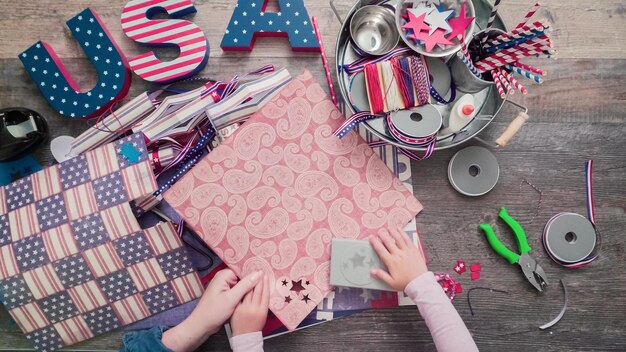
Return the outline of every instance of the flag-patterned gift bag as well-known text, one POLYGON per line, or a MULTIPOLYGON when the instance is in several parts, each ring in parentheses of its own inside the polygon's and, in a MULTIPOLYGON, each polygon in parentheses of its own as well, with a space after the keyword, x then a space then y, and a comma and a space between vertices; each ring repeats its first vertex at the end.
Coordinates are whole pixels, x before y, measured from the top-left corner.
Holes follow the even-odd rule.
POLYGON ((197 298, 202 294, 202 286, 171 223, 161 223, 150 229, 142 230, 132 212, 129 202, 156 190, 157 186, 142 134, 134 134, 0 188, 0 297, 12 317, 37 349, 43 351, 52 350, 76 343, 197 298))

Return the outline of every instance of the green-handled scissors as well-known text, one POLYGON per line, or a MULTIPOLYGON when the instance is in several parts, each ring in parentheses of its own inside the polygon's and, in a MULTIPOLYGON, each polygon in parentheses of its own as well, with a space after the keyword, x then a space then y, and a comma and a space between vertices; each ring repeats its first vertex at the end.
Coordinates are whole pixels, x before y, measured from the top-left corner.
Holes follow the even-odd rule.
POLYGON ((518 263, 521 268, 528 281, 539 291, 542 292, 544 287, 548 284, 544 270, 537 264, 536 260, 529 255, 531 248, 528 243, 526 235, 520 224, 507 213, 506 209, 502 207, 499 213, 499 217, 512 229, 516 237, 520 254, 515 253, 504 246, 496 236, 490 224, 480 224, 479 228, 485 232, 488 241, 492 248, 500 255, 506 259, 512 264, 518 263))

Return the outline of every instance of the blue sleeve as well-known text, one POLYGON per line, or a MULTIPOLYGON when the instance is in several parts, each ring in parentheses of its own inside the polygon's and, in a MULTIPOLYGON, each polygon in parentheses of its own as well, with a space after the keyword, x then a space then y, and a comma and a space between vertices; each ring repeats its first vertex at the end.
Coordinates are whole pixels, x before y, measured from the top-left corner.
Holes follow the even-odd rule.
POLYGON ((138 331, 134 332, 130 332, 124 335, 123 340, 123 346, 120 352, 174 352, 167 348, 162 342, 163 331, 167 328, 161 326, 157 326, 147 330, 138 331))

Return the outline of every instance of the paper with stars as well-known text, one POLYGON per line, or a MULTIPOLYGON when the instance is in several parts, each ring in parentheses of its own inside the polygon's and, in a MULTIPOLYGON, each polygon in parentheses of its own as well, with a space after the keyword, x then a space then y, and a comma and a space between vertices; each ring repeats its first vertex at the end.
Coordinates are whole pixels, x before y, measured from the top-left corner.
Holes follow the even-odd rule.
POLYGON ((135 134, 46 169, 8 185, 0 188, 0 298, 11 315, 37 350, 46 351, 70 345, 128 324, 194 299, 201 295, 202 288, 172 224, 164 223, 142 231, 130 208, 130 201, 155 191, 157 187, 142 134, 135 134))
POLYGON ((255 114, 232 135, 210 153, 163 195, 166 200, 239 277, 261 269, 269 276, 272 286, 270 308, 289 330, 295 329, 332 289, 329 283, 330 261, 330 243, 333 237, 361 239, 378 232, 381 228, 406 225, 422 209, 421 205, 402 183, 355 131, 339 139, 332 134, 345 120, 318 83, 305 71, 282 89, 261 111, 255 114))
POLYGON ((231 19, 221 42, 221 48, 226 51, 252 51, 255 40, 258 36, 281 37, 288 37, 290 45, 293 51, 319 51, 320 47, 310 18, 303 0, 278 0, 279 12, 265 12, 268 0, 239 0, 236 4, 231 19))

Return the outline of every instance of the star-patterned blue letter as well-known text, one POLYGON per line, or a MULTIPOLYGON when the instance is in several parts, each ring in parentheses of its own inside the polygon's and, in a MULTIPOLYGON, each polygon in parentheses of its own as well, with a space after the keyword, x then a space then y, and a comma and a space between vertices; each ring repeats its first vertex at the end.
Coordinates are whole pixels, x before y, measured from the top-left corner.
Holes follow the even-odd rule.
POLYGON ((66 22, 70 31, 94 66, 98 75, 98 81, 91 91, 82 92, 72 79, 52 48, 45 42, 39 41, 18 56, 29 74, 51 106, 62 115, 74 118, 87 118, 97 116, 108 110, 110 106, 126 96, 130 86, 131 76, 127 60, 111 37, 96 13, 88 8, 66 22))
POLYGON ((319 51, 320 47, 308 13, 302 0, 278 0, 279 12, 265 12, 268 0, 239 0, 221 43, 221 48, 226 51, 252 51, 256 37, 261 36, 268 36, 272 37, 279 36, 288 37, 293 51, 319 51))

